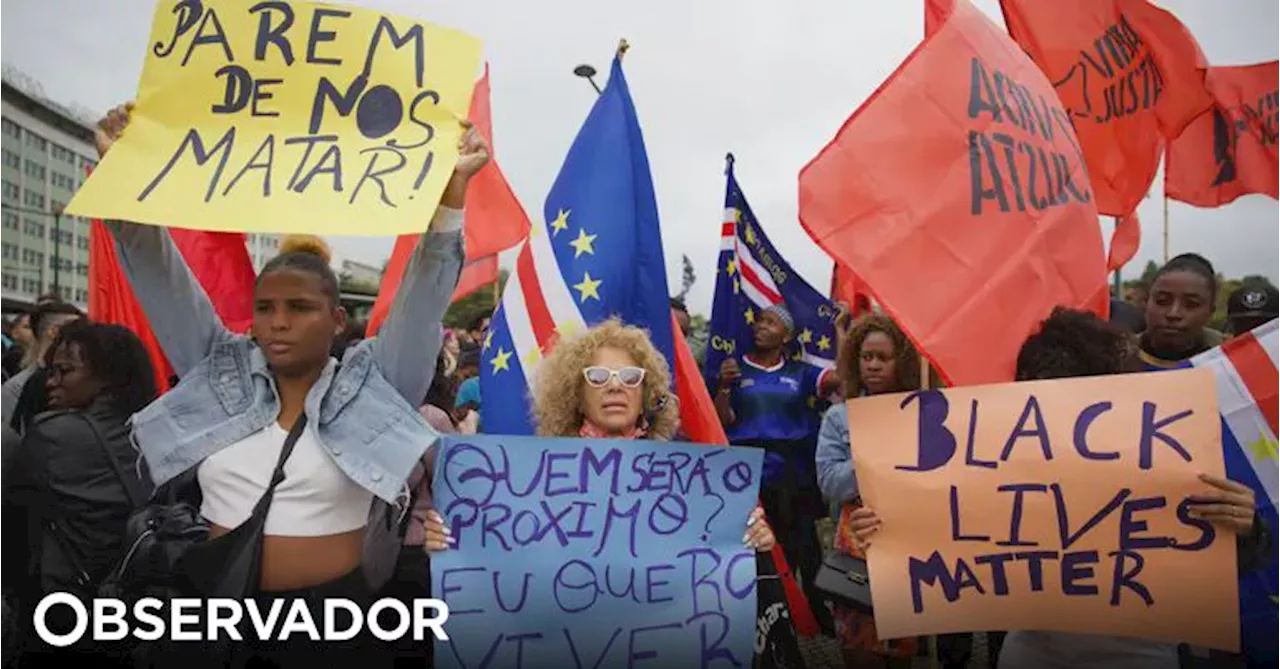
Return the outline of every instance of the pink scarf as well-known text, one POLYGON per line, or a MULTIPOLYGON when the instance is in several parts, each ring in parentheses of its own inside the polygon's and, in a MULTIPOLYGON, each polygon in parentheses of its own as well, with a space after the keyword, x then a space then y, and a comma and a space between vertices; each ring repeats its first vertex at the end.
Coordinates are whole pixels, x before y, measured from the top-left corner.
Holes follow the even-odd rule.
POLYGON ((642 439, 646 437, 647 432, 644 428, 638 427, 634 427, 624 434, 618 435, 611 435, 597 425, 584 418, 583 424, 579 431, 579 437, 586 438, 608 438, 631 439, 642 439))

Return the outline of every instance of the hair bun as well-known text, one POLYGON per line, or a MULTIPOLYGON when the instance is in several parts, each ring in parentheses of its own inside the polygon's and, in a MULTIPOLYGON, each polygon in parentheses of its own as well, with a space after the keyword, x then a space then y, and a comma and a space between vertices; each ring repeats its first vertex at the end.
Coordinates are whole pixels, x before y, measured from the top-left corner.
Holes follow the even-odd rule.
POLYGON ((317 256, 327 264, 331 262, 331 250, 327 242, 317 235, 305 234, 292 234, 286 236, 281 242, 279 251, 281 255, 289 253, 304 253, 317 256))

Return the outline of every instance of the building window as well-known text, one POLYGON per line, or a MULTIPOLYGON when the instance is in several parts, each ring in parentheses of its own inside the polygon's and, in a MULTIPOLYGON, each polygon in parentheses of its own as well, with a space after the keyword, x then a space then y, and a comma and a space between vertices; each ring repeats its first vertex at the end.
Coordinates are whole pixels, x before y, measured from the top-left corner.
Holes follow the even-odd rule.
POLYGON ((68 258, 51 256, 49 259, 49 269, 56 269, 60 271, 71 271, 73 268, 73 264, 68 258))
POLYGON ((76 273, 83 277, 88 277, 88 265, 84 263, 79 263, 76 267, 76 273))
POLYGON ((21 162, 17 153, 7 149, 3 149, 3 164, 6 166, 17 168, 21 166, 21 162))
POLYGON ((89 237, 85 236, 78 236, 77 239, 77 245, 79 249, 84 250, 88 250, 90 246, 90 241, 89 237))
POLYGON ((51 184, 56 188, 64 188, 72 191, 75 187, 75 181, 69 177, 58 172, 54 171, 50 175, 51 184))
POLYGON ((46 168, 29 159, 25 161, 25 172, 28 177, 38 180, 44 180, 46 175, 46 168))
POLYGON ((33 235, 42 238, 44 237, 44 224, 35 220, 29 218, 24 220, 23 228, 25 233, 29 235, 33 235))
POLYGON ((0 119, 0 123, 3 127, 3 134, 10 137, 19 138, 21 133, 18 125, 14 122, 8 119, 0 119))
POLYGON ((88 291, 84 289, 76 289, 76 301, 80 303, 87 303, 88 299, 88 291))
POLYGON ((28 189, 24 191, 23 197, 24 203, 26 206, 38 209, 44 209, 45 205, 45 198, 43 194, 28 189))
POLYGON ((55 143, 52 146, 51 151, 53 159, 69 164, 74 165, 75 161, 75 154, 71 151, 60 146, 55 143))
POLYGON ((5 180, 3 182, 3 195, 5 198, 18 199, 19 195, 19 187, 11 181, 5 180))
POLYGON ((44 152, 47 146, 47 141, 43 138, 29 131, 26 134, 26 145, 37 150, 37 151, 44 152))
POLYGON ((18 287, 18 281, 16 277, 8 273, 4 273, 3 276, 2 285, 5 290, 16 290, 18 287))
POLYGON ((70 245, 74 243, 74 234, 68 230, 59 230, 58 231, 58 243, 70 245))
POLYGON ((22 249, 22 260, 24 264, 36 265, 38 266, 43 264, 44 258, 44 254, 41 252, 35 251, 31 249, 22 249))
POLYGON ((18 216, 16 213, 5 211, 3 214, 3 228, 6 229, 19 230, 19 221, 18 216))
POLYGON ((22 278, 22 291, 29 294, 38 294, 40 286, 38 280, 29 278, 22 278))
POLYGON ((18 248, 16 245, 6 242, 2 243, 3 255, 3 259, 17 259, 18 255, 18 248))

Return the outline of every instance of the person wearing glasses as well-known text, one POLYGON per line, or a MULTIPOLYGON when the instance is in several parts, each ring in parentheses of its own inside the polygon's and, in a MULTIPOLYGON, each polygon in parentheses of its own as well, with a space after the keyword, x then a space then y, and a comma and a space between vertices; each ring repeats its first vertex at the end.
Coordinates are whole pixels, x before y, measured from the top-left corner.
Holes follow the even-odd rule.
MULTIPOLYGON (((547 437, 565 437, 670 440, 676 435, 679 425, 678 402, 667 392, 672 380, 666 358, 654 346, 645 330, 610 319, 588 330, 574 339, 560 342, 538 368, 533 399, 537 435, 547 437)), ((757 507, 749 517, 744 543, 763 553, 771 550, 775 542, 774 534, 757 507)), ((432 510, 427 516, 425 526, 425 545, 428 551, 445 551, 451 542, 441 516, 432 510)))

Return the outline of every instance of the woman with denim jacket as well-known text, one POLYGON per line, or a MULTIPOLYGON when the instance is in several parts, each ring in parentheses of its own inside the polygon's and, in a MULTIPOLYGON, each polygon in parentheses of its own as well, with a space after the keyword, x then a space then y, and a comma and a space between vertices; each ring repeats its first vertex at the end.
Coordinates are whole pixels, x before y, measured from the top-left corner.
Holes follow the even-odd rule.
MULTIPOLYGON (((302 251, 281 254, 264 267, 256 283, 251 337, 233 334, 222 326, 207 297, 163 228, 110 220, 122 268, 181 384, 132 417, 133 435, 156 487, 194 469, 199 483, 202 515, 212 524, 212 537, 222 536, 245 521, 267 485, 289 429, 305 415, 305 429, 289 458, 266 519, 259 591, 264 598, 302 598, 314 603, 327 596, 369 601, 381 583, 371 583, 363 571, 366 526, 381 502, 403 506, 408 498, 407 480, 426 448, 438 437, 416 410, 431 381, 443 333, 441 322, 463 265, 462 211, 468 181, 490 158, 485 142, 469 125, 459 144, 460 155, 435 215, 407 267, 389 316, 378 335, 346 349, 341 365, 329 353, 346 322, 334 273, 322 257, 302 251)), ((335 644, 309 642, 259 642, 249 633, 234 665, 257 657, 275 665, 303 666, 334 659, 335 644)), ((104 156, 129 123, 132 104, 115 108, 99 124, 94 140, 104 156)))

